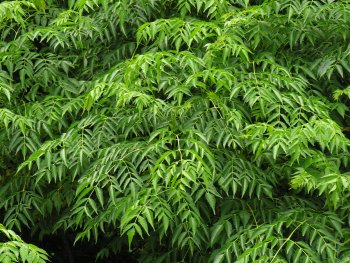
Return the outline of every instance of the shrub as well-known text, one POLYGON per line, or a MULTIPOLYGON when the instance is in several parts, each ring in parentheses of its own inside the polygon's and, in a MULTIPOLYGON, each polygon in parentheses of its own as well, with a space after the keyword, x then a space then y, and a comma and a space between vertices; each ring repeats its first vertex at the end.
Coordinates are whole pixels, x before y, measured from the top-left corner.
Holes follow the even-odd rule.
POLYGON ((43 235, 64 231, 73 231, 77 241, 90 240, 106 244, 96 257, 101 258, 128 249, 144 262, 349 262, 349 135, 350 11, 350 1, 310 0, 249 1, 205 0, 121 0, 117 1, 87 0, 51 1, 35 0, 29 1, 7 1, 0 3, 0 79, 1 165, 4 173, 1 177, 0 208, 3 213, 2 221, 8 228, 31 229, 32 234, 43 235))

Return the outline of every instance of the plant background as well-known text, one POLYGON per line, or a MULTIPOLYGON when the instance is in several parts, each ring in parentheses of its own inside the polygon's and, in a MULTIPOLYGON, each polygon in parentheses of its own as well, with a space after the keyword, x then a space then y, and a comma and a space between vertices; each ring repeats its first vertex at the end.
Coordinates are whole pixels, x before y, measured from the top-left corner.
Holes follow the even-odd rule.
POLYGON ((63 252, 53 259, 74 262, 75 252, 73 245, 94 249, 94 257, 100 260, 111 258, 116 254, 130 254, 141 262, 349 262, 349 138, 350 2, 326 0, 233 1, 225 0, 75 0, 63 1, 41 0, 23 1, 0 2, 0 186, 0 222, 37 244, 45 240, 61 240, 63 252))

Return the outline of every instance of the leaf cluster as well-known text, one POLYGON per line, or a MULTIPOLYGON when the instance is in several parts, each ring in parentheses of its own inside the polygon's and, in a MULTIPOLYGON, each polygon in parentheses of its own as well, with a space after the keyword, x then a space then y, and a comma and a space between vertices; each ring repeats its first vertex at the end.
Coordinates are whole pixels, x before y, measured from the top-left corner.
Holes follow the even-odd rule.
POLYGON ((0 176, 0 210, 3 214, 0 219, 8 228, 31 229, 32 234, 41 236, 59 231, 72 231, 76 237, 75 242, 101 242, 105 247, 95 256, 99 259, 124 250, 133 251, 142 262, 289 262, 348 262, 350 255, 348 244, 350 231, 349 210, 349 102, 350 50, 349 43, 350 1, 315 0, 239 1, 218 0, 200 1, 117 0, 21 1, 0 2, 0 139, 2 144, 0 162, 3 172, 0 176))

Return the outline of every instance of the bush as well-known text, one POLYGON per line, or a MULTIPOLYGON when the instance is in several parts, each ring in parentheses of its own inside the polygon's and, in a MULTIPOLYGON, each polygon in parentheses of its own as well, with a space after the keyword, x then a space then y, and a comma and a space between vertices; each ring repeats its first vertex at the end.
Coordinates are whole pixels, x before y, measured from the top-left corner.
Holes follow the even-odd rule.
POLYGON ((104 247, 96 256, 101 259, 119 251, 130 251, 143 262, 349 262, 349 136, 350 10, 350 1, 310 0, 249 1, 245 0, 166 0, 84 0, 54 1, 35 0, 29 1, 7 1, 0 3, 0 79, 1 165, 4 172, 0 178, 0 208, 3 215, 0 219, 8 228, 25 229, 37 236, 52 235, 60 231, 73 231, 77 243, 82 240, 99 242, 104 247))

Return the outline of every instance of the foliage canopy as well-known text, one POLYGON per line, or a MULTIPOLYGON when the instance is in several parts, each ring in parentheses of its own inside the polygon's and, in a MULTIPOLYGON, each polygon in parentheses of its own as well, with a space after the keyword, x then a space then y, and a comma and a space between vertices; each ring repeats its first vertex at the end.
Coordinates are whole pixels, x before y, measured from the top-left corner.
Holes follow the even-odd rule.
POLYGON ((62 231, 73 231, 77 242, 91 241, 104 244, 103 249, 96 255, 99 259, 129 248, 143 262, 350 262, 349 148, 350 48, 350 2, 327 0, 284 0, 272 1, 224 0, 30 0, 0 2, 0 138, 1 142, 0 219, 6 227, 18 230, 29 229, 34 236, 46 236, 62 231))

